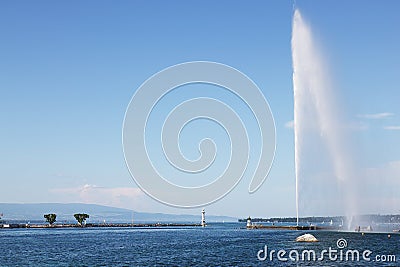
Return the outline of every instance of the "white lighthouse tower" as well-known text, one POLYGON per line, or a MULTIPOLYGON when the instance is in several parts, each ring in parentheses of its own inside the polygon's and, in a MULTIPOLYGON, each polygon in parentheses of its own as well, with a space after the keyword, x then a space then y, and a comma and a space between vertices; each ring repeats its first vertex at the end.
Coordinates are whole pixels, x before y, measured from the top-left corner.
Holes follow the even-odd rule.
POLYGON ((248 228, 252 227, 251 217, 249 216, 247 219, 247 223, 246 227, 248 228))
POLYGON ((201 226, 204 227, 206 226, 205 215, 205 210, 203 207, 202 211, 202 215, 201 226))

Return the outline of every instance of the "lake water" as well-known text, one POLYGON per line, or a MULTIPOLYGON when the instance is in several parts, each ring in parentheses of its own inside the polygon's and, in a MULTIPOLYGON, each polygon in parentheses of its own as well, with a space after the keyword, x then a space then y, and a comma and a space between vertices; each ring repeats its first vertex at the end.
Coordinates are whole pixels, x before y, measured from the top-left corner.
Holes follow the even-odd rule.
POLYGON ((211 224, 204 228, 197 227, 161 228, 117 228, 55 229, 0 229, 0 266, 400 266, 400 234, 392 234, 390 239, 387 234, 367 233, 363 235, 359 233, 329 232, 323 231, 309 232, 316 236, 320 242, 314 243, 298 243, 294 241, 296 237, 306 232, 300 231, 266 230, 246 230, 243 223, 211 224), (304 250, 313 250, 316 254, 316 260, 308 260, 306 253, 304 262, 301 257, 304 250), (357 250, 360 257, 359 261, 352 260, 350 253, 347 262, 345 256, 348 250, 357 250), (337 241, 342 238, 346 240, 347 246, 339 250, 337 241), (318 260, 323 250, 329 251, 330 247, 338 252, 331 251, 331 260, 327 251, 322 260, 318 260), (284 261, 278 259, 275 251, 269 259, 271 250, 283 250, 281 257, 284 261), (296 251, 299 255, 299 261, 295 262, 289 258, 289 254, 296 260, 296 251), (364 260, 362 255, 366 249, 368 255, 364 260), (265 246, 267 246, 268 257, 265 258, 265 246), (260 258, 264 261, 258 259, 257 254, 260 258))

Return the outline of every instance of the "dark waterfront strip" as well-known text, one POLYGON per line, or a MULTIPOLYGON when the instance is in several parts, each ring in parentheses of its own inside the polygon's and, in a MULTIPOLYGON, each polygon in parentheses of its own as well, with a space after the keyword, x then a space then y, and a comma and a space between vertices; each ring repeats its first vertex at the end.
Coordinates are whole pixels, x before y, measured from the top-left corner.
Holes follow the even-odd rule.
POLYGON ((201 227, 201 224, 190 224, 168 223, 163 223, 145 224, 147 223, 142 224, 120 223, 88 223, 84 225, 74 224, 55 224, 51 225, 45 224, 0 224, 0 229, 4 229, 25 228, 85 228, 108 227, 120 227, 118 228, 125 227, 139 228, 152 227, 201 227))

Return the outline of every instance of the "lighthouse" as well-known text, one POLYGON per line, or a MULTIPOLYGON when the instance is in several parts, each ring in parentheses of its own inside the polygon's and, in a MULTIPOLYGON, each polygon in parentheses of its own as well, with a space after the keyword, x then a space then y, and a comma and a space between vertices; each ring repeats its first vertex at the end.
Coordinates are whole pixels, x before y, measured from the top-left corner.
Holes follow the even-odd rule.
POLYGON ((252 226, 251 219, 250 215, 247 219, 247 223, 246 227, 249 228, 252 226))
POLYGON ((201 226, 204 227, 206 226, 205 215, 205 210, 203 207, 202 212, 201 226))

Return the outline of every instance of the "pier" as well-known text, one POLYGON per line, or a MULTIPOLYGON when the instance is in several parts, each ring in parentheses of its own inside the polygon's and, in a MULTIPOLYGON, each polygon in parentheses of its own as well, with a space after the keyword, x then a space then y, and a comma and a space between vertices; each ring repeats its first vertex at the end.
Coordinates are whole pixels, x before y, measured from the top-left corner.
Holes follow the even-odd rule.
POLYGON ((55 224, 51 225, 47 224, 0 224, 0 229, 30 228, 34 229, 43 228, 49 229, 56 228, 81 228, 79 229, 86 228, 109 228, 113 227, 118 228, 147 228, 170 227, 201 227, 201 224, 195 224, 173 223, 137 223, 133 224, 129 223, 88 223, 83 225, 75 224, 55 224))
POLYGON ((247 225, 246 228, 249 229, 262 229, 281 230, 337 230, 336 228, 332 227, 324 227, 312 225, 306 226, 299 226, 293 225, 295 226, 279 225, 261 225, 253 224, 251 225, 247 225))

